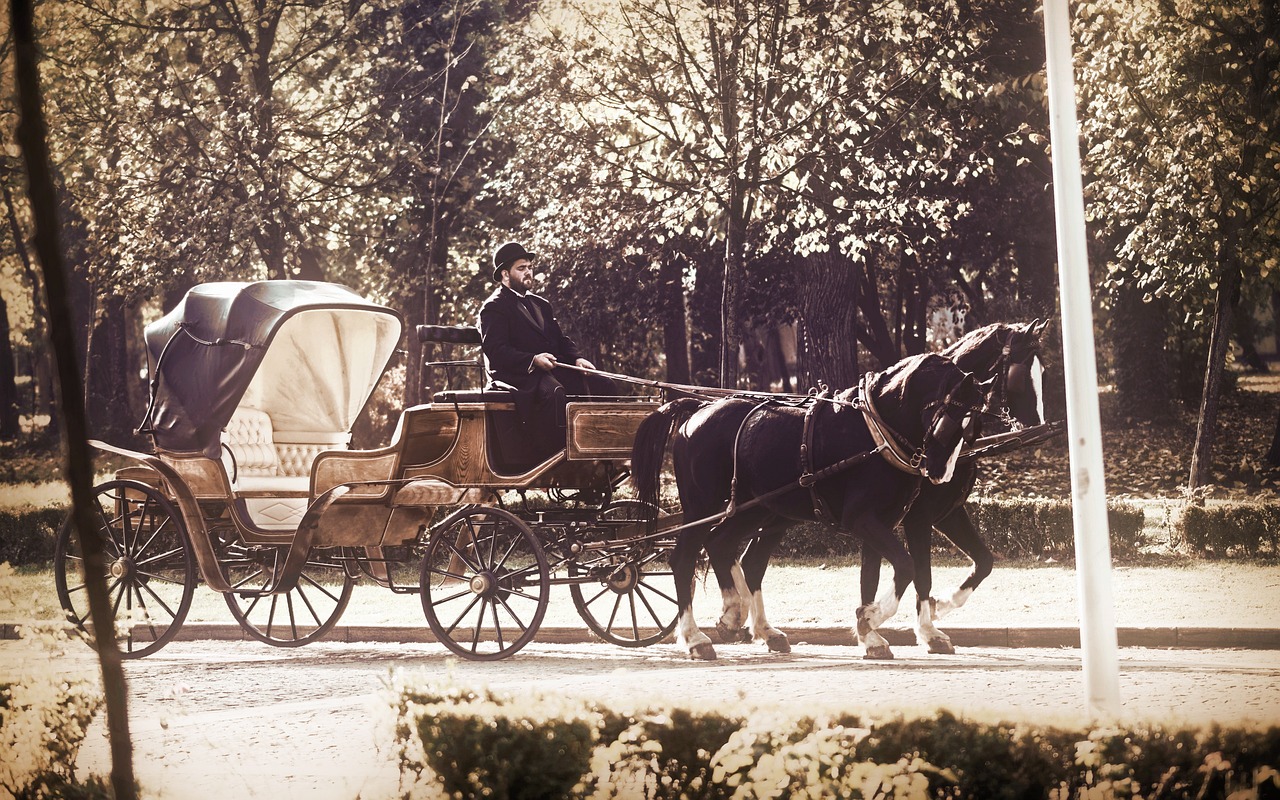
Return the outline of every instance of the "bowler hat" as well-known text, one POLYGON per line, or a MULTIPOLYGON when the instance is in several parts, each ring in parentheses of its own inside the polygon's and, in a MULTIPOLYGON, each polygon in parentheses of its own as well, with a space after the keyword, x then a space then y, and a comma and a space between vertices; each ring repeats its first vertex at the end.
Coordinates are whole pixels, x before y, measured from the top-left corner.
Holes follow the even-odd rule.
POLYGON ((536 259, 536 255, 528 251, 520 244, 516 242, 509 242, 497 248, 493 256, 493 281, 500 282, 500 271, 508 268, 518 260, 525 259, 532 261, 536 259))

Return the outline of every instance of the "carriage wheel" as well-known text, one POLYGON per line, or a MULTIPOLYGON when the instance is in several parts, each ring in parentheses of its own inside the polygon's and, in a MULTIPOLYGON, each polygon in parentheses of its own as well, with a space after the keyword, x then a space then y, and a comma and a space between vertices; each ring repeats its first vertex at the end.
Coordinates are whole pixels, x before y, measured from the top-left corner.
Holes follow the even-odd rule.
POLYGON ((542 545, 531 529, 515 516, 501 509, 476 507, 460 512, 434 532, 423 560, 421 574, 421 597, 425 616, 436 638, 452 651, 470 660, 496 660, 512 656, 534 638, 545 614, 549 599, 550 579, 548 563, 542 545))
POLYGON ((310 552, 294 588, 286 593, 267 595, 254 593, 270 586, 277 564, 282 565, 288 552, 288 547, 248 547, 233 543, 220 559, 233 590, 223 595, 233 616, 245 632, 254 639, 278 647, 298 647, 321 639, 334 627, 348 604, 355 581, 345 568, 340 552, 314 549, 310 552))
MULTIPOLYGON (((678 609, 674 588, 674 575, 668 562, 668 547, 638 547, 622 550, 587 553, 587 557, 569 563, 570 576, 574 578, 595 577, 595 582, 571 583, 570 591, 579 614, 594 633, 605 641, 624 647, 642 647, 662 641, 669 636, 677 623, 678 609)), ((645 521, 651 519, 657 510, 651 506, 636 500, 622 500, 605 507, 598 518, 608 521, 645 521)))
MULTIPOLYGON (((198 577, 196 564, 180 514, 158 489, 136 481, 114 480, 95 486, 92 513, 97 523, 93 532, 103 541, 107 587, 122 658, 139 658, 158 651, 176 635, 187 616, 198 577)), ((82 551, 70 514, 61 526, 55 548, 54 567, 56 591, 69 620, 82 630, 92 633, 82 551)))

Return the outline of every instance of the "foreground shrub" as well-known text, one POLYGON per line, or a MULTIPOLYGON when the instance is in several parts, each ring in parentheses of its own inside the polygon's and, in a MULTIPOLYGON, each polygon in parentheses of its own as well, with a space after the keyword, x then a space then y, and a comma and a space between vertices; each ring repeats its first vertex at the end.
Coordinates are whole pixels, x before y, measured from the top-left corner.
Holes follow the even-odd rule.
POLYGON ((1188 505, 1174 522, 1173 541, 1182 548, 1198 554, 1222 557, 1237 557, 1280 556, 1280 504, 1268 503, 1215 503, 1208 505, 1188 505))
POLYGON ((989 723, 963 719, 944 711, 928 717, 868 719, 844 712, 799 717, 774 710, 745 710, 740 717, 715 711, 657 706, 615 712, 590 702, 535 695, 515 699, 475 690, 429 686, 425 689, 398 688, 397 736, 403 797, 428 797, 733 798, 947 798, 1087 800, 1107 798, 1262 800, 1280 797, 1280 729, 1211 728, 1204 730, 1142 726, 1121 730, 1088 730, 1023 723, 989 723))
MULTIPOLYGON (((102 706, 101 693, 92 675, 68 676, 55 670, 43 669, 0 685, 0 781, 0 798, 75 797, 106 797, 103 781, 94 778, 82 783, 75 774, 74 765, 90 721, 102 706)), ((63 656, 67 646, 84 647, 80 641, 71 641, 70 627, 63 622, 22 626, 22 640, 13 647, 30 651, 23 663, 43 665, 65 663, 63 656)), ((0 616, 13 608, 12 567, 0 563, 0 616)))

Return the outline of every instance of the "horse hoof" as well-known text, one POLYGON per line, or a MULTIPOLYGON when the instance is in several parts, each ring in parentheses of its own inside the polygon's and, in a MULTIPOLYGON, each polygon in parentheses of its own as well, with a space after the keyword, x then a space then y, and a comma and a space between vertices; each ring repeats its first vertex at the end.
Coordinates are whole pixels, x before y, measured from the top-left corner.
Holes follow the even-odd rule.
POLYGON ((790 653, 791 649, 787 635, 779 633, 769 636, 766 641, 769 652, 784 653, 790 653))
POLYGON ((736 643, 748 643, 752 641, 752 636, 749 630, 744 627, 734 628, 718 623, 716 629, 720 641, 727 644, 736 643))
POLYGON ((864 660, 893 660, 894 657, 890 649, 887 645, 876 645, 878 646, 867 647, 864 656, 864 660))
POLYGON ((690 648, 690 656, 692 659, 710 661, 716 660, 717 656, 713 645, 709 643, 704 643, 695 645, 690 648))
POLYGON ((951 655, 955 654, 955 649, 950 640, 935 638, 929 640, 927 643, 928 652, 932 654, 940 654, 951 655))

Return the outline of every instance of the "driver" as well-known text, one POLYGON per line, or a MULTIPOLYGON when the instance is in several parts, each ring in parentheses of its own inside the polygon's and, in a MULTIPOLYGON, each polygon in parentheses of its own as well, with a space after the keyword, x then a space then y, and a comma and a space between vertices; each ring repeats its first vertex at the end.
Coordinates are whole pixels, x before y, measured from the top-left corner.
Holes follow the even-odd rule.
POLYGON ((532 432, 541 452, 563 449, 565 441, 567 395, 617 395, 617 388, 610 378, 566 369, 564 364, 595 370, 591 362, 582 357, 574 341, 562 332, 549 302, 531 291, 535 277, 535 255, 516 242, 509 242, 497 248, 493 256, 493 280, 500 284, 485 301, 480 310, 480 328, 489 382, 506 384, 517 389, 516 408, 523 423, 534 426, 532 432))

